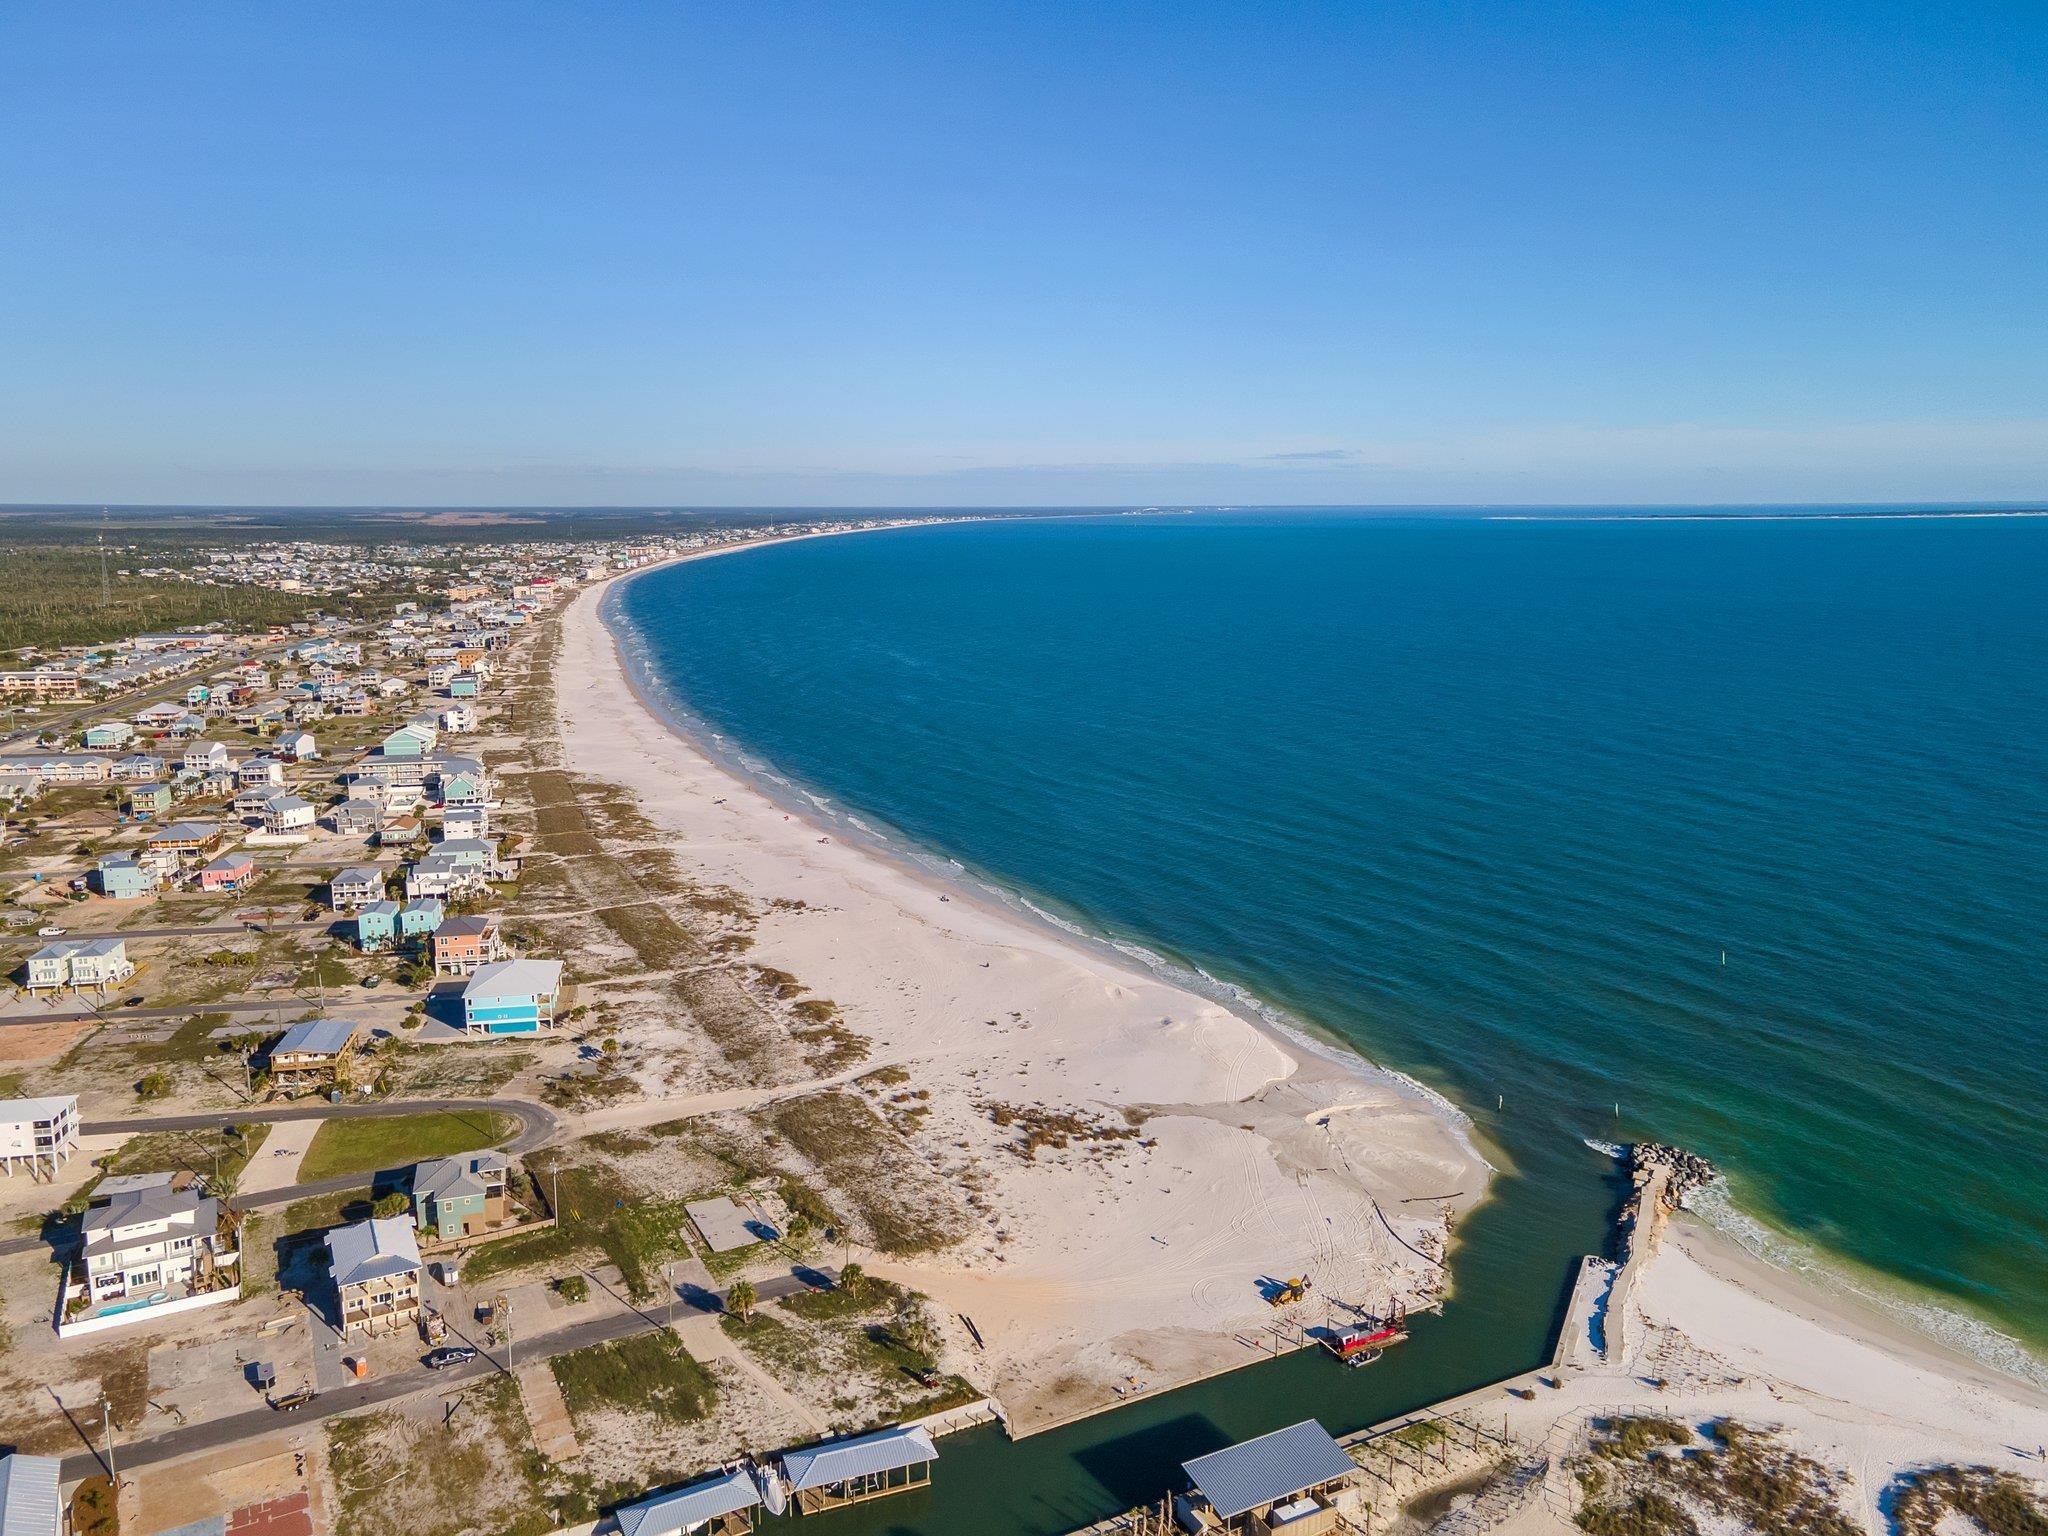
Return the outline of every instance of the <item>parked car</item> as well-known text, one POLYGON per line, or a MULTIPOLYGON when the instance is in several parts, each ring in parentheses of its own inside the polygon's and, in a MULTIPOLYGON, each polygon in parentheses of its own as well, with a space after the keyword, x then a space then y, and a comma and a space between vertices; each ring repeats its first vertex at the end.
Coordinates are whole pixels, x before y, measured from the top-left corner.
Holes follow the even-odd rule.
POLYGON ((66 931, 63 927, 56 925, 46 925, 38 929, 38 935, 42 937, 51 937, 62 936, 66 931))
POLYGON ((425 1357, 424 1364, 430 1369, 437 1370, 442 1368, 466 1363, 477 1358, 478 1352, 475 1348, 464 1346, 449 1346, 433 1351, 425 1357))

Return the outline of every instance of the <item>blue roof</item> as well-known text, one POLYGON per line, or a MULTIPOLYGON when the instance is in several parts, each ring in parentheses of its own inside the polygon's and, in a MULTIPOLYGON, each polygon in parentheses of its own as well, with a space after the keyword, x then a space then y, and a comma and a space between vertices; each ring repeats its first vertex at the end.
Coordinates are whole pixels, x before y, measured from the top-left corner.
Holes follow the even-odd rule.
POLYGON ((793 1491, 801 1491, 895 1470, 936 1460, 938 1454, 927 1430, 912 1426, 895 1428, 784 1454, 780 1463, 793 1491))
POLYGON ((1307 1420, 1182 1464, 1185 1472, 1222 1520, 1227 1520, 1356 1473, 1354 1462, 1317 1421, 1307 1420))
POLYGON ((615 1514, 623 1536, 673 1536, 718 1516, 757 1506, 762 1502, 752 1477, 742 1469, 619 1509, 615 1514))

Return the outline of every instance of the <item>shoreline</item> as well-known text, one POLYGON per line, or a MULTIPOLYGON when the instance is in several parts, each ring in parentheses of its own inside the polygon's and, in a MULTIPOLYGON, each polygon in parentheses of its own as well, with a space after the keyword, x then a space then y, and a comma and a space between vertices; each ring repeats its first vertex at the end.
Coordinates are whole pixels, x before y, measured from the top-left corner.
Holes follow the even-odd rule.
MULTIPOLYGON (((748 956, 830 998, 871 1047, 860 1071, 902 1071, 921 1097, 919 1128, 909 1139, 953 1187, 973 1190, 977 1231, 930 1254, 862 1253, 870 1272, 913 1285, 951 1313, 972 1316, 987 1350, 977 1357, 1020 1434, 1267 1358, 1247 1340, 1281 1319, 1261 1294, 1269 1276, 1312 1275, 1316 1315, 1293 1309, 1297 1332, 1340 1306, 1361 1314, 1440 1300, 1450 1223, 1486 1195, 1491 1175, 1463 1114, 1426 1086, 1282 1029, 1242 1007, 1174 984, 1108 943, 1089 943, 1040 914, 1023 912, 965 878, 947 879, 801 805, 785 808, 768 788, 688 734, 635 677, 631 643, 609 619, 616 589, 653 566, 580 591, 565 610, 556 707, 565 768, 627 789, 695 880, 738 892, 766 910, 748 956), (1051 1128, 1042 1154, 1037 1132, 1021 1155, 1010 1123, 1051 1128)), ((679 558, 708 558, 783 541, 758 540, 679 558)), ((795 1096, 858 1080, 845 1072, 834 1082, 789 1086, 795 1096)))
MULTIPOLYGON (((1649 1336, 1685 1336, 1706 1357, 1737 1360, 1759 1385, 1755 1394, 1716 1387, 1710 1404, 1744 1402, 1750 1413, 1797 1400, 1816 1409, 1796 1422, 1819 1446, 1875 1434, 1861 1405, 1881 1403, 1886 1446, 1913 1446, 1915 1456, 1954 1446, 1977 1458, 2005 1459, 1983 1435, 1986 1422, 2048 1438, 2048 1398, 2034 1384, 1890 1312, 1876 1301, 1749 1251, 1736 1235, 1693 1214, 1676 1219, 1630 1310, 1657 1317, 1649 1336)), ((739 749, 695 738, 653 680, 635 675, 639 637, 614 608, 626 582, 660 565, 603 584, 598 596, 577 595, 602 636, 601 655, 638 716, 730 790, 736 785, 814 840, 829 831, 833 852, 936 899, 1054 947, 1093 973, 1122 974, 1142 986, 1173 985, 1111 940, 1080 933, 937 853, 844 819, 797 784, 756 773, 739 749), (925 868, 904 851, 906 846, 958 871, 925 868)), ((1010 1393, 1023 1407, 1018 1431, 1026 1434, 1259 1361, 1260 1355, 1188 1346, 1188 1340, 1078 1333, 1034 1326, 1032 1343, 1011 1358, 1010 1393), (1135 1381, 1134 1358, 1147 1367, 1135 1391, 1122 1391, 1115 1378, 1135 1381), (1036 1351, 1058 1368, 1035 1371, 1021 1358, 1036 1351)), ((1247 1017, 1227 999, 1206 999, 1283 1050, 1310 1089, 1324 1076, 1400 1084, 1410 1105, 1425 1097, 1483 1169, 1472 1121, 1432 1089, 1353 1054, 1357 1068, 1345 1069, 1342 1045, 1299 1037, 1261 1016, 1247 1017)), ((1007 1276, 938 1264, 876 1260, 870 1270, 925 1288, 944 1304, 987 1321, 1005 1301, 1007 1276)), ((1640 1388, 1630 1376, 1603 1365, 1582 1383, 1612 1404, 1640 1388)), ((919 921, 904 913, 901 937, 920 942, 919 921)), ((685 558, 740 552, 777 540, 742 544, 685 558)), ((1237 1258, 1255 1265, 1264 1254, 1240 1249, 1237 1258)), ((1165 1107, 1185 1116, 1203 1113, 1186 1105, 1165 1107)), ((1478 1199, 1492 1196, 1490 1175, 1478 1199)))
MULTIPOLYGON (((1389 1080, 1437 1112, 1489 1171, 1499 1171, 1498 1152, 1488 1146, 1484 1131, 1454 1099, 1410 1073, 1370 1057, 1355 1044, 1192 964, 1158 952, 1139 940, 1100 933, 1038 905, 1032 895, 1016 891, 892 825, 874 826, 735 746, 679 702, 666 697, 642 656, 632 653, 621 631, 632 624, 616 607, 629 583, 638 577, 694 560, 803 540, 931 525, 922 522, 755 541, 665 561, 608 581, 597 617, 611 635, 627 685, 646 712, 672 735, 784 811, 925 882, 1001 915, 1034 925, 1049 938, 1083 950, 1106 965, 1122 969, 1134 966, 1154 980, 1195 993, 1228 1010, 1254 1028, 1280 1034, 1288 1044, 1347 1071, 1362 1071, 1389 1080)), ((986 519, 958 518, 945 523, 973 523, 986 519)))
MULTIPOLYGON (((1135 966, 1168 986, 1194 990, 1259 1030, 1279 1035, 1287 1046, 1342 1069, 1385 1079, 1438 1113, 1487 1172, 1485 1187, 1460 1216, 1491 1199, 1502 1155, 1461 1105, 1410 1074, 1371 1059, 1351 1042, 1317 1030, 1236 985, 1156 953, 1141 943, 1092 933, 893 827, 880 831, 741 750, 669 697, 629 642, 641 639, 619 609, 625 590, 636 578, 679 564, 804 540, 927 526, 926 519, 883 527, 824 531, 753 540, 677 557, 600 583, 598 615, 627 688, 651 719, 676 740, 788 814, 846 839, 870 857, 1008 918, 1031 924, 1053 939, 1117 969, 1135 966)), ((1769 1225, 1727 1199, 1725 1183, 1714 1186, 1726 1208, 1721 1218, 1693 1209, 1673 1226, 1684 1233, 1687 1247, 1720 1273, 1767 1277, 1784 1291, 1787 1310, 1828 1318, 1833 1330, 1974 1378, 2036 1392, 2048 1387, 2048 1362, 2022 1341, 1949 1298, 1874 1271, 1867 1286, 1853 1262, 1769 1225), (1985 1343, 1980 1351, 1925 1324, 1930 1315, 1985 1343), (1791 1264, 1770 1256, 1778 1250, 1809 1262, 1791 1264)), ((1449 1247, 1454 1255, 1463 1235, 1453 1230, 1449 1247)))

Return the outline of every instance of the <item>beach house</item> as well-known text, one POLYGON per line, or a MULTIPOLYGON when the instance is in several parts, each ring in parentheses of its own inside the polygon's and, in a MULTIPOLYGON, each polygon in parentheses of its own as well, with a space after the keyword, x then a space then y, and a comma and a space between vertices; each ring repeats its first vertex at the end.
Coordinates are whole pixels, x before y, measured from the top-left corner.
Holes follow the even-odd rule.
POLYGON ((78 1147, 79 1119, 76 1095, 0 1100, 0 1166, 10 1178, 17 1171, 26 1171, 32 1179, 54 1177, 78 1147))
POLYGON ((138 783, 161 779, 165 776, 168 766, 163 756, 147 753, 132 753, 119 758, 114 765, 113 777, 124 782, 138 783))
POLYGON ((376 866, 354 866, 341 870, 329 880, 330 907, 337 912, 349 912, 362 905, 383 899, 385 890, 384 872, 376 866))
POLYGON ((136 1299, 157 1305, 194 1290, 209 1289, 237 1262, 240 1255, 217 1200, 205 1194, 192 1174, 159 1173, 105 1181, 100 1188, 108 1198, 86 1210, 82 1222, 81 1264, 86 1293, 93 1308, 136 1299))
POLYGON ((439 928, 446 918, 445 906, 439 899, 425 898, 406 904, 398 915, 398 933, 401 940, 429 939, 439 928))
POLYGON ((319 754, 316 740, 312 732, 301 730, 291 730, 280 736, 276 743, 276 750, 291 761, 304 762, 318 758, 319 754))
POLYGON ((0 760, 5 767, 33 774, 47 784, 72 784, 105 782, 111 778, 111 765, 105 757, 84 753, 38 753, 11 756, 0 760))
POLYGON ((355 941, 358 949, 366 953, 375 953, 390 949, 396 940, 400 908, 398 903, 390 900, 378 900, 363 905, 354 912, 355 941))
POLYGON ((267 756, 252 756, 242 762, 237 771, 237 781, 240 788, 280 788, 284 782, 284 765, 280 760, 267 756))
POLYGON ((229 749, 222 743, 198 739, 188 744, 182 759, 182 767, 201 773, 229 769, 233 760, 229 749))
POLYGON ((184 861, 209 855, 222 842, 223 830, 219 823, 196 821, 181 821, 163 828, 146 839, 145 850, 152 860, 174 866, 184 861))
POLYGON ((415 1222, 433 1239, 444 1242, 478 1234, 503 1223, 508 1217, 509 1160, 503 1153, 488 1151, 420 1162, 414 1167, 411 1184, 415 1222))
POLYGON ((432 947, 434 967, 437 975, 470 976, 484 965, 505 959, 508 953, 501 937, 499 920, 492 915, 462 915, 444 919, 433 934, 432 947))
POLYGON ((127 855, 109 855, 99 858, 94 873, 94 883, 101 894, 109 899, 132 900, 147 896, 156 890, 162 881, 158 871, 127 855))
POLYGON ((334 1081, 344 1060, 355 1047, 364 1026, 357 1022, 327 1016, 299 1022, 286 1031, 267 1051, 268 1071, 281 1088, 334 1081))
POLYGON ((256 881, 258 872, 254 859, 246 852, 236 851, 221 855, 204 865, 199 872, 199 886, 204 891, 241 892, 256 881))
POLYGON ((122 982, 134 974, 135 967, 126 956, 124 939, 111 937, 56 940, 33 953, 27 963, 26 988, 32 992, 69 987, 74 992, 91 987, 101 992, 122 982))
POLYGON ((338 1321, 344 1336, 391 1331, 413 1324, 418 1317, 422 1266, 412 1223, 401 1217, 369 1219, 329 1231, 325 1239, 337 1300, 338 1321))
POLYGON ((408 867, 405 882, 405 893, 408 899, 457 897, 482 891, 488 882, 484 868, 473 859, 451 852, 444 845, 436 848, 408 867))
POLYGON ((473 759, 450 757, 442 760, 436 778, 436 794, 441 804, 448 808, 484 805, 488 803, 490 789, 488 775, 482 764, 473 759))
POLYGON ((516 959, 485 964, 472 974, 462 993, 464 1027, 468 1034, 493 1036, 529 1033, 553 1026, 561 985, 562 964, 554 961, 516 959))
POLYGON ((489 833, 489 812, 482 804, 452 806, 444 812, 440 830, 444 839, 484 839, 489 833))
POLYGON ((337 804, 330 814, 330 820, 336 832, 345 835, 367 835, 377 830, 382 822, 385 808, 382 799, 351 797, 337 804))
POLYGON ((272 796, 265 802, 262 812, 264 833, 271 836, 286 836, 309 831, 315 823, 316 814, 314 806, 304 799, 290 794, 280 793, 272 796))
POLYGON ((124 807, 131 816, 154 816, 168 813, 173 803, 173 795, 169 784, 157 782, 134 784, 127 793, 124 807))
POLYGON ((437 743, 438 731, 436 726, 409 723, 386 735, 381 744, 381 753, 388 758, 401 758, 418 759, 433 751, 437 743))
POLYGON ((135 737, 135 730, 128 722, 116 720, 97 723, 87 728, 83 736, 83 744, 88 751, 115 751, 124 747, 135 737))

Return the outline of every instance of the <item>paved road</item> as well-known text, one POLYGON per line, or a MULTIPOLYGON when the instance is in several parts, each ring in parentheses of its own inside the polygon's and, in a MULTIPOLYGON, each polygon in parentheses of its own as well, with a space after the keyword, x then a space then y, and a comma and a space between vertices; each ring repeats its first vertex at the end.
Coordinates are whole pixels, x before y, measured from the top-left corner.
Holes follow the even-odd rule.
POLYGON ((523 1128, 504 1148, 513 1155, 524 1155, 548 1143, 561 1127, 558 1115, 544 1106, 524 1099, 430 1098, 339 1104, 320 1103, 285 1107, 251 1106, 232 1111, 169 1115, 144 1115, 81 1123, 82 1135, 115 1135, 141 1132, 222 1129, 230 1125, 323 1119, 380 1118, 420 1113, 489 1110, 514 1116, 523 1128))
MULTIPOLYGON (((312 1005, 313 999, 280 988, 280 997, 269 1001, 249 1000, 215 1001, 172 1007, 146 1007, 126 1008, 113 1001, 98 1008, 62 1009, 0 1016, 0 1027, 72 1022, 100 1021, 115 1025, 128 1020, 188 1019, 204 1013, 253 1014, 291 1010, 312 1005)), ((329 989, 328 1007, 342 1006, 349 1002, 368 1003, 382 1000, 368 993, 334 988, 329 989)), ((394 989, 393 995, 406 995, 402 989, 394 989)))
MULTIPOLYGON (((67 929, 64 938, 97 938, 108 937, 126 939, 220 936, 245 936, 249 934, 338 927, 345 919, 331 914, 323 918, 262 923, 257 921, 182 926, 104 930, 67 929)), ((0 945, 18 944, 27 947, 38 947, 52 940, 30 933, 26 934, 17 932, 0 937, 0 945)))
MULTIPOLYGON (((475 1360, 435 1372, 415 1370, 319 1394, 313 1402, 288 1416, 264 1406, 215 1421, 178 1428, 137 1441, 116 1441, 116 1463, 123 1473, 198 1453, 223 1449, 256 1437, 371 1408, 429 1391, 444 1394, 510 1368, 502 1353, 480 1352, 475 1360)), ((590 1320, 531 1338, 514 1340, 513 1357, 517 1363, 530 1363, 664 1327, 660 1312, 634 1309, 590 1320)), ((759 1282, 756 1295, 769 1301, 812 1288, 794 1273, 759 1282)), ((105 1471, 99 1453, 83 1452, 65 1458, 62 1475, 67 1482, 105 1471)), ((710 1293, 689 1303, 701 1312, 721 1309, 724 1293, 710 1293)), ((836 1280, 835 1271, 822 1267, 810 1272, 836 1280)))
MULTIPOLYGON (((518 1133, 502 1147, 509 1155, 524 1156, 550 1142, 560 1129, 560 1119, 552 1110, 531 1101, 508 1099, 420 1099, 366 1104, 322 1104, 275 1108, 256 1106, 237 1112, 135 1117, 129 1119, 83 1122, 81 1132, 86 1135, 122 1135, 149 1132, 215 1130, 231 1125, 315 1119, 376 1118, 416 1113, 488 1110, 513 1116, 521 1123, 518 1133)), ((234 1198, 230 1202, 242 1210, 265 1209, 309 1198, 363 1188, 372 1179, 371 1173, 354 1173, 234 1198)), ((0 1258, 51 1247, 40 1235, 0 1238, 0 1258)))

